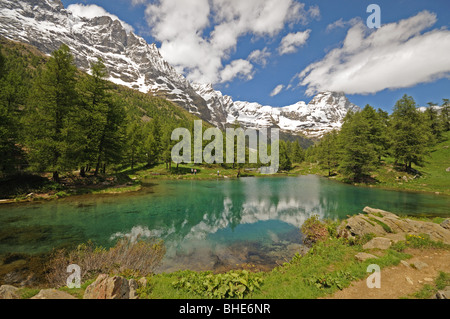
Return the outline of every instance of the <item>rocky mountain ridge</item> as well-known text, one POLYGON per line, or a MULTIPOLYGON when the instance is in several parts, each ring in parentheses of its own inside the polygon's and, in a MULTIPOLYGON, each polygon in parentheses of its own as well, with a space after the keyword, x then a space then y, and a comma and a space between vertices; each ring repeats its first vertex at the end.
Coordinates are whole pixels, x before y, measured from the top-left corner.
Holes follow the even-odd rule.
POLYGON ((147 93, 166 98, 213 125, 223 128, 238 122, 246 128, 279 127, 282 131, 294 134, 300 133, 310 137, 320 137, 325 133, 341 127, 343 118, 349 110, 360 110, 357 106, 350 103, 343 93, 324 92, 317 95, 310 103, 300 102, 293 105, 280 108, 262 105, 255 103, 236 101, 214 89, 211 84, 203 84, 191 83, 164 60, 155 44, 149 44, 142 38, 127 30, 122 22, 106 16, 89 19, 77 16, 65 8, 60 0, 0 0, 0 35, 11 40, 23 42, 33 45, 45 54, 49 54, 64 44, 68 45, 71 49, 78 67, 83 70, 89 70, 90 62, 99 57, 103 59, 110 75, 109 81, 147 93))

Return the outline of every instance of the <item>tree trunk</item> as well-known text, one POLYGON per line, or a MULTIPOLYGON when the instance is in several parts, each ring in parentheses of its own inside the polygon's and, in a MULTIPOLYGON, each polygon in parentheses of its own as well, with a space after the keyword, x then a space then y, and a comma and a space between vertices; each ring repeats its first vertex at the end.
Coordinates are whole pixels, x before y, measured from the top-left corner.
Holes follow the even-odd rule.
POLYGON ((53 181, 58 183, 60 182, 59 175, 58 171, 54 171, 53 174, 52 179, 53 181))
POLYGON ((80 176, 84 178, 85 176, 86 178, 85 167, 83 167, 85 166, 81 167, 80 172, 80 176))
POLYGON ((95 175, 97 178, 100 169, 101 161, 101 157, 99 154, 98 158, 95 171, 94 173, 94 177, 95 175))

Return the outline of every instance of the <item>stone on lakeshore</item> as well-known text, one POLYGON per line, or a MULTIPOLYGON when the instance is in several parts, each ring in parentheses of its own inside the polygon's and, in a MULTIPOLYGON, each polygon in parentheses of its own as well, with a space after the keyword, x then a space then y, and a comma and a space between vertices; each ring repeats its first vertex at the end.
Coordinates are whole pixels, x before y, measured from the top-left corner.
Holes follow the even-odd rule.
POLYGON ((358 237, 362 238, 365 235, 371 234, 380 237, 388 238, 394 241, 405 240, 406 234, 415 235, 425 234, 429 235, 431 240, 436 241, 440 241, 450 245, 450 221, 444 221, 441 225, 431 222, 419 221, 406 218, 401 218, 394 214, 382 210, 365 207, 364 212, 369 215, 360 214, 350 217, 342 222, 337 230, 339 237, 348 238, 352 239, 358 237), (390 228, 383 228, 380 224, 382 223, 390 228))
POLYGON ((448 286, 443 289, 443 290, 438 291, 436 294, 436 299, 450 299, 450 286, 448 286))
POLYGON ((444 220, 444 221, 439 225, 445 229, 450 230, 450 218, 448 218, 444 220))
POLYGON ((418 270, 421 270, 429 266, 428 265, 428 264, 424 263, 426 262, 419 261, 415 261, 417 262, 412 263, 412 266, 418 270))
POLYGON ((137 299, 136 291, 137 287, 136 281, 132 280, 128 281, 127 279, 118 276, 110 277, 104 274, 99 275, 95 282, 88 286, 85 292, 83 299, 137 299))
POLYGON ((0 299, 20 299, 18 292, 19 289, 13 286, 9 285, 2 285, 0 288, 0 299))
POLYGON ((30 299, 46 299, 55 300, 66 299, 64 300, 71 299, 78 299, 68 293, 54 289, 43 289, 35 296, 30 299))
POLYGON ((364 261, 368 259, 377 259, 378 257, 368 253, 361 252, 356 255, 355 256, 356 259, 360 261, 364 261))
POLYGON ((405 267, 410 268, 411 267, 409 263, 403 260, 402 260, 399 262, 405 266, 405 267))
POLYGON ((363 249, 378 249, 385 250, 391 247, 391 240, 387 238, 381 237, 377 237, 375 238, 374 238, 364 245, 363 244, 363 249))
POLYGON ((138 280, 138 285, 141 287, 146 287, 148 283, 148 279, 145 277, 143 277, 138 280))
POLYGON ((408 283, 412 285, 414 285, 414 283, 412 279, 410 277, 406 276, 405 278, 408 283))

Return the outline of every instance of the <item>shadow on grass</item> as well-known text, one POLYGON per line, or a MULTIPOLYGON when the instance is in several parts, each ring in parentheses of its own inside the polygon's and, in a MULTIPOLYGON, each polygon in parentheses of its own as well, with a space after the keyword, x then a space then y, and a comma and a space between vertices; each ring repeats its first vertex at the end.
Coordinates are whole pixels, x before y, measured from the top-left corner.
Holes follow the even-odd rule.
POLYGON ((0 179, 0 198, 11 198, 18 195, 25 195, 34 192, 44 191, 50 189, 59 190, 59 184, 57 184, 44 177, 36 175, 28 174, 16 174, 18 175, 13 175, 0 179))

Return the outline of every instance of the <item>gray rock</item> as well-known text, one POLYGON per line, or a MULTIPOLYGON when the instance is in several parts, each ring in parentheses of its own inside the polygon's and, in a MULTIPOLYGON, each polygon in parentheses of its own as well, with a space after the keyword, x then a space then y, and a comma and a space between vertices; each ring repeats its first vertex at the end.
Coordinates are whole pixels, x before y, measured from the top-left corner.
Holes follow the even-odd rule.
POLYGON ((31 298, 32 299, 44 299, 55 300, 66 299, 64 300, 71 299, 78 299, 73 296, 65 292, 60 291, 53 289, 42 289, 38 294, 31 298))
POLYGON ((142 287, 146 287, 148 283, 148 281, 146 277, 143 277, 139 279, 138 282, 138 286, 142 287))
POLYGON ((443 289, 443 290, 438 291, 436 294, 436 299, 450 299, 450 286, 448 286, 443 289))
POLYGON ((377 259, 378 257, 368 253, 361 252, 356 255, 355 256, 356 259, 360 261, 364 261, 368 259, 377 259))
POLYGON ((406 267, 409 268, 411 267, 409 263, 403 260, 401 260, 400 263, 406 267))
POLYGON ((0 288, 0 299, 20 299, 20 297, 18 291, 19 289, 13 286, 7 285, 2 285, 0 288))
POLYGON ((405 278, 408 283, 412 285, 414 285, 414 283, 412 279, 410 277, 406 276, 405 278))
POLYGON ((128 281, 129 285, 129 299, 139 299, 138 294, 137 296, 138 282, 136 280, 132 279, 131 279, 128 281))
POLYGON ((110 277, 104 274, 97 277, 95 282, 88 286, 82 299, 138 299, 136 292, 138 286, 136 281, 132 280, 128 281, 127 279, 118 276, 110 277))
POLYGON ((444 221, 439 225, 445 229, 450 230, 450 218, 448 218, 444 220, 444 221))
POLYGON ((428 264, 424 263, 426 262, 419 261, 415 261, 417 262, 412 263, 412 266, 418 270, 421 270, 429 266, 428 265, 428 264))
POLYGON ((381 210, 365 207, 364 211, 367 215, 360 214, 349 218, 341 223, 337 230, 339 237, 350 238, 363 237, 364 235, 373 234, 378 237, 383 237, 388 238, 394 241, 404 240, 407 234, 415 235, 428 234, 433 241, 440 241, 450 245, 450 221, 444 221, 441 225, 431 222, 420 221, 403 218, 391 213, 381 210), (373 218, 385 224, 390 228, 391 232, 387 232, 380 224, 370 219, 373 218))
POLYGON ((391 244, 392 243, 390 239, 382 237, 376 237, 371 240, 363 246, 363 249, 380 249, 385 250, 389 248, 390 248, 391 244))

